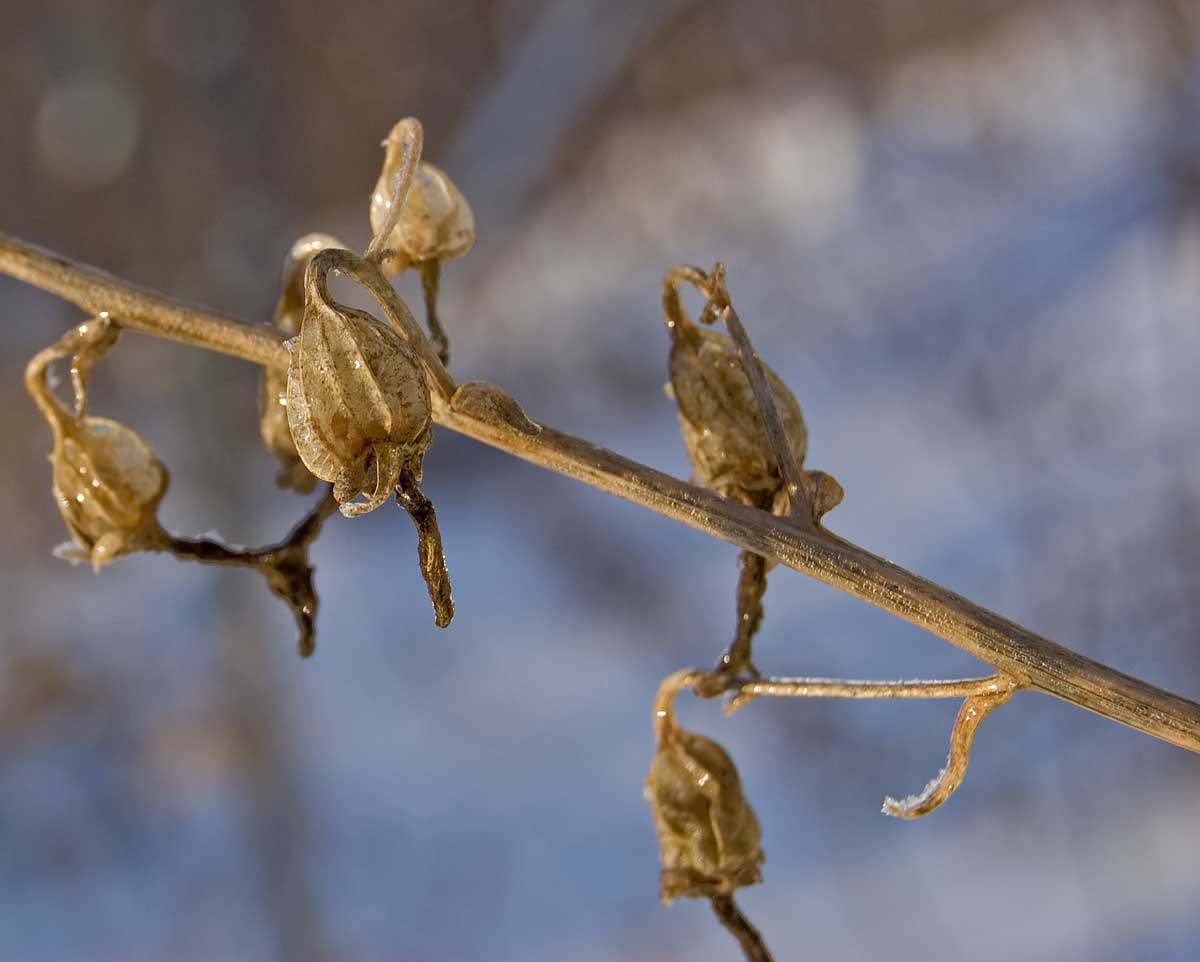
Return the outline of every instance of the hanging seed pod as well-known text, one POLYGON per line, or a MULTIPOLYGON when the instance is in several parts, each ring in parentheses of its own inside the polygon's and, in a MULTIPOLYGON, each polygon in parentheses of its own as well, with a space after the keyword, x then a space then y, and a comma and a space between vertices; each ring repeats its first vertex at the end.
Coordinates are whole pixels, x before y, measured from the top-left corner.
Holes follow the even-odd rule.
POLYGON ((664 680, 656 699, 655 722, 657 746, 645 787, 659 840, 661 864, 661 895, 664 903, 680 897, 710 897, 731 894, 736 888, 761 882, 761 866, 766 857, 761 848, 761 833, 757 817, 744 795, 737 769, 727 752, 713 740, 681 728, 676 721, 673 700, 680 688, 693 687, 707 674, 681 671, 664 680))
MULTIPOLYGON (((671 272, 664 283, 663 304, 671 340, 669 363, 671 396, 676 400, 680 428, 694 471, 694 482, 745 504, 770 506, 784 485, 756 399, 732 338, 697 326, 684 311, 676 284, 683 278, 703 285, 708 276, 695 268, 686 268, 671 272)), ((781 379, 764 364, 764 373, 789 445, 798 467, 803 465, 807 447, 807 429, 797 400, 781 379)), ((775 510, 788 511, 787 493, 775 510)))
MULTIPOLYGON (((423 160, 416 167, 407 200, 396 225, 383 242, 385 253, 381 263, 385 270, 397 273, 426 262, 443 262, 463 256, 471 250, 475 241, 475 222, 471 207, 462 193, 443 170, 423 160)), ((398 174, 404 161, 401 138, 394 134, 384 143, 387 155, 370 203, 370 220, 373 231, 378 232, 385 226, 392 205, 398 174)))
POLYGON ((53 492, 75 546, 57 552, 68 560, 89 560, 95 572, 125 554, 159 546, 164 536, 156 517, 156 509, 168 486, 168 473, 147 443, 131 429, 109 419, 88 417, 78 421, 63 419, 55 428, 55 448, 51 455, 53 492))
MULTIPOLYGON (((316 480, 304 465, 296 449, 288 422, 287 406, 287 371, 268 367, 264 372, 259 395, 260 433, 267 448, 281 466, 275 481, 280 487, 306 493, 313 491, 316 480)), ((281 293, 274 312, 274 326, 290 338, 300 331, 304 308, 304 273, 308 263, 317 252, 330 248, 345 248, 344 244, 329 235, 314 233, 299 238, 290 250, 283 267, 281 293)))
POLYGON ((354 517, 371 511, 390 497, 402 474, 419 481, 423 456, 432 441, 430 392, 420 363, 404 339, 366 313, 338 305, 329 298, 324 273, 310 266, 306 275, 306 302, 300 334, 289 343, 291 354, 288 371, 286 405, 291 434, 301 461, 316 477, 331 482, 343 516, 354 517), (353 501, 361 491, 368 494, 367 502, 353 501))

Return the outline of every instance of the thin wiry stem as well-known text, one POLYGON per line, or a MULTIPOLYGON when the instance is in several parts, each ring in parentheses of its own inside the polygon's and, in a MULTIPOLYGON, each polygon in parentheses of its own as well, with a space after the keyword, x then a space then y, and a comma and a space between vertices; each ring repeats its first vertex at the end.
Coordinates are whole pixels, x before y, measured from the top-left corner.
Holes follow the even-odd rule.
POLYGON ((817 677, 773 678, 727 681, 725 692, 734 692, 725 709, 727 716, 744 707, 756 698, 765 696, 811 698, 892 699, 921 699, 958 698, 989 695, 1005 692, 1011 693, 1014 685, 998 674, 989 677, 955 680, 916 680, 880 681, 821 678, 817 677))
POLYGON ((736 938, 748 962, 773 962, 773 957, 758 931, 748 920, 737 905, 732 895, 712 896, 711 903, 714 913, 723 926, 736 938))
MULTIPOLYGON (((1085 657, 824 530, 805 531, 789 521, 734 502, 545 425, 536 431, 520 430, 517 420, 490 416, 471 406, 438 403, 436 390, 434 418, 439 424, 542 467, 630 501, 776 563, 783 564, 892 613, 979 657, 1021 686, 1042 691, 1193 752, 1200 752, 1200 705, 1085 657)), ((109 309, 127 327, 213 349, 264 365, 286 368, 288 356, 280 335, 268 328, 251 327, 213 313, 192 308, 0 233, 0 270, 65 298, 93 314, 109 309)), ((437 356, 422 333, 429 355, 437 356)))
POLYGON ((962 782, 969 764, 971 747, 977 729, 987 715, 1010 700, 1016 689, 1012 686, 995 691, 974 695, 965 699, 952 729, 949 755, 946 766, 920 793, 901 800, 886 797, 882 806, 882 813, 909 820, 914 820, 932 812, 950 798, 962 782))

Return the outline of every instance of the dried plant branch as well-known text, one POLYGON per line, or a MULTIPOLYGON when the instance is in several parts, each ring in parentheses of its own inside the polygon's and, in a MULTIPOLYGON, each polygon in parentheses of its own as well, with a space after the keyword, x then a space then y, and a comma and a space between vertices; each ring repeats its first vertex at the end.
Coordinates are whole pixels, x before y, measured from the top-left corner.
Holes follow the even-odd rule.
MULTIPOLYGON (((540 466, 635 503, 777 563, 792 568, 886 610, 981 658, 1021 687, 1036 689, 1191 751, 1200 753, 1200 705, 1078 654, 822 529, 811 533, 766 512, 741 505, 572 436, 541 425, 533 431, 520 428, 523 418, 496 416, 499 404, 486 408, 444 403, 453 381, 448 374, 435 385, 434 418, 439 424, 540 466)), ((249 326, 210 311, 196 309, 0 233, 0 270, 71 301, 93 315, 108 309, 124 326, 207 348, 267 366, 286 367, 289 358, 280 336, 269 328, 249 326)), ((430 355, 445 372, 424 335, 417 331, 426 364, 430 355)), ((491 389, 518 413, 520 408, 497 388, 491 389)))
POLYGON ((757 929, 749 922, 736 903, 732 895, 712 896, 710 901, 715 915, 721 923, 737 940, 748 962, 773 962, 773 957, 757 929))
POLYGON ((886 797, 882 806, 882 813, 912 821, 930 813, 944 803, 957 790, 965 775, 970 759, 970 753, 975 733, 984 718, 994 710, 1010 700, 1017 688, 1010 686, 999 690, 966 698, 958 714, 952 730, 949 755, 946 766, 920 793, 901 800, 886 797))
POLYGON ((264 576, 272 592, 288 605, 297 623, 299 655, 310 657, 315 650, 315 622, 318 600, 313 584, 313 569, 308 556, 308 549, 319 533, 324 522, 338 510, 338 503, 330 490, 323 497, 292 530, 282 542, 262 548, 248 549, 228 545, 211 538, 190 539, 168 534, 159 548, 182 560, 192 560, 207 564, 247 567, 259 570, 264 576))

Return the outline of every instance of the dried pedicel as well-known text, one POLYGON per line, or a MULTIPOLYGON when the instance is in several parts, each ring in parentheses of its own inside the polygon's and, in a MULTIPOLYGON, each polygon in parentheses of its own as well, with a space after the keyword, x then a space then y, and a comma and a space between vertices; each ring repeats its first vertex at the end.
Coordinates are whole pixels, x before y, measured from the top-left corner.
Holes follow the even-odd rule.
MULTIPOLYGON (((260 432, 265 445, 281 466, 275 481, 280 486, 305 494, 313 490, 316 480, 305 466, 296 449, 288 422, 287 403, 287 370, 268 367, 264 371, 260 392, 260 432)), ((308 263, 317 252, 331 248, 345 248, 344 244, 329 235, 314 233, 298 238, 284 261, 281 292, 274 313, 275 327, 288 337, 295 336, 300 330, 304 309, 304 274, 308 263)))
POLYGON ((688 673, 677 673, 663 684, 656 707, 657 748, 646 782, 646 797, 650 804, 659 841, 661 863, 661 895, 664 903, 680 897, 710 897, 730 894, 736 888, 761 882, 763 855, 759 822, 743 792, 737 769, 727 752, 715 741, 678 727, 671 702, 677 689, 689 683, 688 673))
POLYGON ((287 377, 287 410, 289 426, 298 454, 310 472, 334 485, 334 493, 344 516, 353 517, 370 512, 389 498, 404 473, 419 481, 423 456, 432 441, 430 392, 420 363, 404 339, 366 313, 337 304, 330 299, 324 273, 309 266, 306 276, 306 301, 300 334, 289 343, 291 354, 287 377), (360 492, 368 493, 366 502, 354 501, 360 492))
POLYGON ((437 315, 436 304, 442 263, 466 255, 474 245, 476 236, 474 215, 466 198, 445 172, 434 165, 420 160, 422 137, 420 124, 411 117, 396 124, 385 143, 385 160, 370 203, 370 222, 376 237, 371 249, 377 249, 379 266, 393 274, 415 267, 421 276, 430 335, 444 364, 448 358, 448 342, 437 315))

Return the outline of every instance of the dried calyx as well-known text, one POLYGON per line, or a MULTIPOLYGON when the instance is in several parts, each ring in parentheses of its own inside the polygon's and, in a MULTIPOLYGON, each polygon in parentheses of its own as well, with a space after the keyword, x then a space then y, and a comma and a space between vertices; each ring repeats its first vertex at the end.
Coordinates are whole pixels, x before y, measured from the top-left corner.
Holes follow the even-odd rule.
MULTIPOLYGON (((287 404, 287 370, 269 367, 264 369, 260 392, 260 432, 265 445, 280 465, 276 480, 278 486, 302 493, 311 492, 317 481, 304 465, 296 449, 288 423, 287 404)), ((274 313, 274 322, 277 330, 291 338, 299 333, 304 311, 304 272, 312 257, 321 250, 346 246, 329 235, 313 233, 299 238, 289 251, 283 267, 281 292, 274 313)))
POLYGON ((74 543, 59 548, 58 555, 73 561, 89 561, 95 571, 130 552, 160 547, 165 536, 157 520, 157 508, 168 486, 168 473, 149 445, 135 432, 114 420, 86 416, 88 374, 94 361, 115 341, 117 328, 106 314, 72 328, 58 343, 37 354, 26 369, 26 386, 51 428, 55 444, 51 454, 53 494, 74 543), (67 411, 46 382, 50 363, 72 356, 72 379, 75 390, 75 412, 67 411))
POLYGON ((287 419, 298 454, 309 471, 332 484, 343 515, 353 517, 367 513, 387 501, 404 473, 419 481, 423 457, 432 440, 430 391, 420 362, 403 337, 368 314, 336 303, 329 295, 325 273, 311 262, 305 280, 306 301, 300 334, 289 343, 290 357, 287 378, 287 419), (355 501, 361 491, 367 494, 367 501, 355 501))
POLYGON ((736 888, 760 882, 764 857, 758 820, 743 793, 738 771, 728 754, 717 742, 679 727, 672 704, 677 691, 689 686, 695 673, 684 671, 671 676, 662 684, 656 703, 655 723, 657 747, 646 783, 646 797, 650 804, 659 841, 662 870, 660 877, 662 898, 665 903, 680 897, 713 897, 731 894, 736 888))
POLYGON ((386 151, 385 160, 370 203, 370 220, 375 236, 367 255, 389 273, 399 273, 411 268, 417 269, 421 276, 430 333, 443 363, 448 360, 448 343, 438 318, 436 306, 442 263, 465 255, 473 247, 476 237, 474 215, 465 197, 445 172, 432 164, 420 160, 422 133, 420 123, 407 117, 396 125, 383 145, 386 151))
POLYGON ((333 484, 333 495, 345 517, 355 517, 373 510, 394 495, 410 515, 418 531, 418 557, 439 626, 447 626, 453 615, 453 603, 434 506, 418 491, 424 455, 432 441, 431 397, 424 367, 416 351, 403 337, 371 316, 332 301, 327 285, 328 258, 315 258, 305 271, 305 305, 300 332, 289 344, 290 354, 287 381, 288 424, 299 457, 312 474, 333 484), (361 492, 367 500, 356 500, 361 492))

